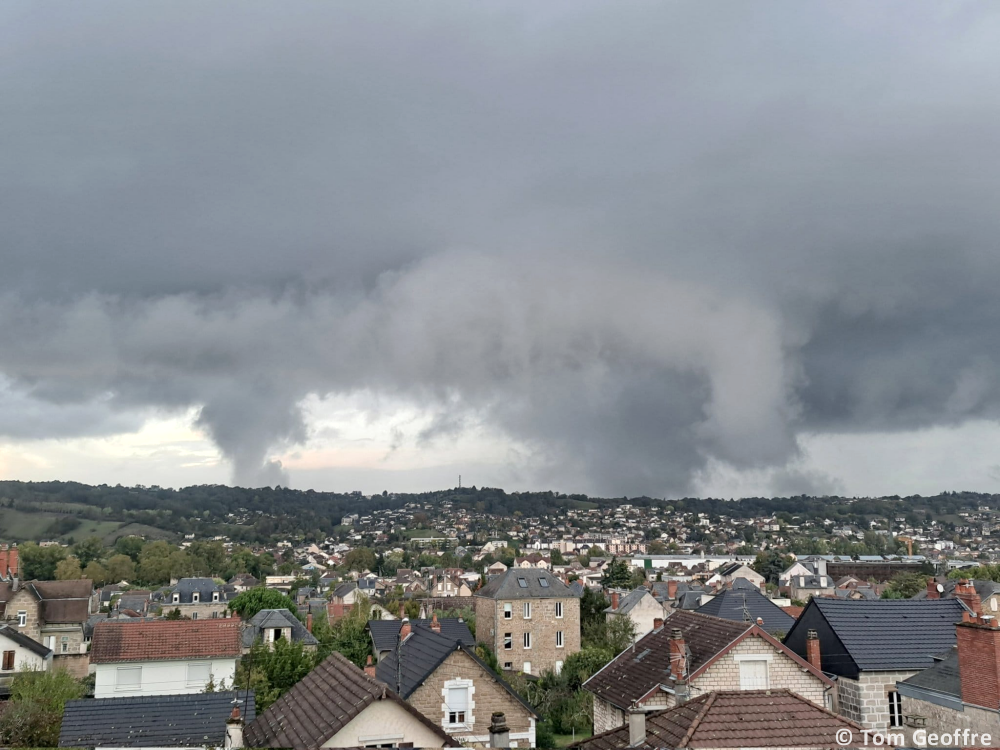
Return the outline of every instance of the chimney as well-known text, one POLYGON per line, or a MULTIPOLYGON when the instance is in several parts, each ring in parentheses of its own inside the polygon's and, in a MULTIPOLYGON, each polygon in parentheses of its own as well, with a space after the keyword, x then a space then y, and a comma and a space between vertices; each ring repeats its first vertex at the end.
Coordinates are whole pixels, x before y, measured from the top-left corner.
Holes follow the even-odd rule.
POLYGON ((491 719, 491 724, 489 730, 490 738, 489 747, 494 748, 510 748, 510 731, 505 719, 505 714, 502 712, 493 712, 491 719))
POLYGON ((399 633, 399 639, 401 643, 404 640, 409 636, 411 631, 411 627, 410 622, 408 618, 404 617, 402 620, 402 622, 399 633))
POLYGON ((759 617, 756 620, 756 624, 758 627, 762 627, 764 623, 764 622, 763 618, 759 617))
POLYGON ((672 600, 676 599, 677 596, 678 582, 672 579, 667 581, 667 594, 668 598, 672 600))
POLYGON ((982 610, 980 598, 975 590, 973 583, 965 579, 961 579, 956 586, 954 590, 954 596, 963 602, 971 611, 977 615, 982 615, 982 610))
POLYGON ((617 611, 619 607, 619 593, 616 591, 611 591, 611 608, 617 611))
POLYGON ((1000 630, 993 619, 982 620, 964 611, 963 621, 956 626, 956 635, 961 681, 961 695, 963 702, 986 708, 995 711, 1000 709, 1000 630))
POLYGON ((306 628, 309 633, 312 633, 313 620, 313 616, 311 612, 308 612, 306 620, 306 628))
POLYGON ((822 670, 820 643, 817 631, 814 629, 808 629, 806 639, 806 656, 809 663, 818 670, 822 670))
POLYGON ((662 627, 664 622, 662 618, 654 618, 653 623, 653 629, 658 630, 662 627))
POLYGON ((637 707, 633 706, 629 712, 629 747, 641 747, 646 742, 645 712, 637 707))
POLYGON ((224 744, 225 750, 236 750, 244 747, 243 732, 243 723, 238 706, 234 706, 233 710, 229 718, 226 722, 226 730, 224 744))
POLYGON ((686 682, 687 677, 686 646, 683 634, 680 628, 672 628, 668 642, 668 646, 671 676, 677 683, 686 682))
POLYGON ((403 603, 399 603, 398 615, 398 619, 402 620, 406 618, 405 612, 405 608, 403 603))
POLYGON ((430 628, 433 632, 437 633, 441 633, 441 626, 438 620, 436 612, 432 615, 432 620, 430 624, 430 628))
POLYGON ((927 599, 939 599, 940 595, 937 589, 937 581, 932 577, 927 578, 927 599))
POLYGON ((377 677, 376 676, 376 668, 373 662, 372 657, 370 654, 367 658, 367 662, 364 670, 367 675, 373 678, 377 677))

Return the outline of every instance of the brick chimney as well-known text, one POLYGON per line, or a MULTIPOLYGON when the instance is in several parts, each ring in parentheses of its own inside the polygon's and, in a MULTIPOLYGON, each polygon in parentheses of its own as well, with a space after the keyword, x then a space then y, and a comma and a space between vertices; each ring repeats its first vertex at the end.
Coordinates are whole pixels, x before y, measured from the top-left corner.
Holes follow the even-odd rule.
POLYGON ((614 610, 618 610, 619 606, 619 593, 616 591, 611 591, 611 608, 614 610))
POLYGON ((1000 709, 1000 631, 994 618, 980 618, 963 611, 963 621, 956 626, 956 635, 961 681, 961 693, 963 702, 986 708, 994 711, 1000 709))
POLYGON ((667 581, 667 594, 668 598, 672 600, 677 598, 678 581, 672 579, 667 581))
POLYGON ((965 579, 961 579, 956 586, 954 590, 954 596, 963 602, 971 611, 977 615, 982 615, 982 608, 980 598, 975 590, 973 583, 965 579))
POLYGON ((678 628, 672 628, 668 642, 668 648, 671 671, 671 675, 677 683, 686 681, 687 675, 686 646, 682 631, 678 628))
POLYGON ((239 708, 235 705, 230 716, 226 723, 226 730, 224 742, 224 746, 225 750, 237 750, 244 747, 243 730, 243 722, 239 708))
POLYGON ((806 639, 806 656, 809 663, 818 670, 822 671, 822 663, 819 636, 816 629, 808 629, 806 639))
POLYGON ((404 617, 400 628, 399 635, 399 640, 401 641, 406 639, 409 635, 411 631, 411 627, 410 622, 408 618, 404 617))
POLYGON ((309 633, 313 632, 312 631, 313 623, 313 616, 311 612, 308 612, 306 619, 306 628, 309 633))
POLYGON ((940 599, 940 594, 937 589, 937 583, 934 577, 929 577, 927 580, 927 599, 940 599))
POLYGON ((662 627, 664 622, 662 618, 654 618, 653 623, 653 629, 658 630, 662 627))
POLYGON ((432 620, 430 624, 430 628, 433 632, 437 633, 441 633, 441 626, 438 620, 436 612, 432 615, 432 620))

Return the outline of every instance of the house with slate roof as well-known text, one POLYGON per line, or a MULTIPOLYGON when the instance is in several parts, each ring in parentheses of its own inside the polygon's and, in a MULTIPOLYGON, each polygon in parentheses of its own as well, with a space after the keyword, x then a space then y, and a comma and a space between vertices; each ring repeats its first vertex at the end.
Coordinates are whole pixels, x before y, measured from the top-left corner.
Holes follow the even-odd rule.
POLYGON ((752 623, 732 621, 678 609, 662 623, 586 681, 582 687, 594 696, 593 721, 595 734, 626 725, 630 709, 652 712, 675 706, 693 697, 716 690, 790 689, 821 707, 832 707, 833 682, 820 671, 784 646, 762 628, 752 623))
POLYGON ((641 637, 652 630, 656 620, 662 620, 665 615, 665 608, 646 587, 640 586, 622 596, 616 591, 610 592, 611 605, 604 610, 608 622, 617 617, 627 617, 634 623, 636 638, 641 637))
POLYGON ((9 624, 0 624, 0 696, 8 694, 11 681, 19 671, 46 671, 51 670, 53 651, 25 635, 9 624))
POLYGON ((334 652, 245 727, 244 737, 247 747, 290 748, 294 750, 310 750, 321 747, 408 747, 425 748, 459 747, 459 742, 401 698, 386 685, 360 669, 339 653, 334 652))
POLYGON ((839 712, 844 716, 870 729, 883 729, 901 725, 901 698, 897 691, 897 684, 934 665, 934 658, 956 644, 955 625, 969 609, 958 599, 918 600, 846 600, 831 598, 813 598, 783 640, 785 645, 800 656, 818 665, 824 673, 836 675, 839 712))
POLYGON ((235 587, 228 584, 220 585, 211 578, 182 578, 172 585, 153 593, 152 602, 162 608, 162 614, 179 609, 181 616, 194 620, 226 617, 229 600, 237 595, 235 587))
POLYGON ((276 642, 283 640, 302 644, 306 650, 315 651, 319 643, 306 626, 294 615, 288 609, 262 609, 247 622, 241 635, 244 652, 248 652, 258 639, 272 648, 276 642))
POLYGON ((697 608, 696 612, 739 622, 748 622, 757 623, 768 632, 782 638, 791 628, 795 621, 790 615, 755 588, 749 583, 747 587, 735 586, 731 589, 724 590, 697 608))
MULTIPOLYGON (((396 649, 400 640, 400 634, 403 624, 400 620, 370 620, 367 627, 371 637, 376 661, 381 662, 388 654, 396 649)), ((442 635, 453 641, 458 641, 467 646, 475 649, 476 641, 467 624, 461 618, 439 618, 438 623, 442 635)), ((413 619, 408 621, 411 630, 430 629, 432 619, 413 619)))
POLYGON ((505 714, 511 740, 521 747, 534 747, 536 712, 475 653, 475 645, 462 637, 455 637, 455 628, 449 635, 435 616, 426 627, 411 627, 408 620, 403 621, 394 648, 379 661, 378 665, 367 668, 367 672, 392 688, 402 698, 450 735, 466 744, 485 744, 489 742, 489 730, 492 715, 497 712, 505 714))
POLYGON ((246 722, 255 719, 254 691, 239 691, 173 695, 72 700, 65 704, 59 740, 59 747, 116 748, 198 748, 226 746, 226 726, 234 707, 239 707, 241 716, 246 722))
POLYGON ((729 692, 713 691, 671 709, 648 714, 638 711, 631 714, 627 725, 604 732, 569 746, 573 750, 625 750, 630 747, 645 750, 661 750, 666 747, 705 750, 748 747, 787 750, 819 750, 833 747, 864 748, 860 726, 818 706, 789 690, 777 690, 729 692), (841 745, 836 742, 837 731, 849 731, 854 741, 841 745))
POLYGON ((492 579, 475 593, 477 639, 492 648, 502 668, 537 675, 549 670, 559 673, 567 656, 580 650, 580 600, 561 580, 547 570, 536 568, 512 568, 492 579))

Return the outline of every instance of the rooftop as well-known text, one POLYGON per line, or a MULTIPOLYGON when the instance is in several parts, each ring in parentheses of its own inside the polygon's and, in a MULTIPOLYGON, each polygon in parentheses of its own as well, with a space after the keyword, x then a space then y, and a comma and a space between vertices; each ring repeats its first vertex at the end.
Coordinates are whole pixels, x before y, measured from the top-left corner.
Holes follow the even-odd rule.
POLYGON ((242 653, 240 629, 241 622, 237 617, 205 620, 106 621, 95 624, 90 656, 91 664, 137 661, 154 661, 178 659, 239 657, 242 653))

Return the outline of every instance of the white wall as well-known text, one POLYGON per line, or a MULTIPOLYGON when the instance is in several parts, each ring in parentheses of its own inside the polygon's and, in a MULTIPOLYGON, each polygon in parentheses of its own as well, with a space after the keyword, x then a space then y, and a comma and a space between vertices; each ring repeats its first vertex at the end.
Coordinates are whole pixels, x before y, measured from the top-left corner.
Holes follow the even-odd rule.
POLYGON ((376 701, 371 704, 322 746, 326 748, 362 747, 366 745, 396 743, 411 743, 418 748, 442 748, 444 744, 443 739, 403 707, 394 701, 386 699, 376 701))
POLYGON ((11 672, 0 670, 0 678, 11 676, 16 672, 30 670, 43 671, 49 669, 51 662, 51 657, 44 659, 35 653, 0 634, 0 652, 15 651, 14 668, 11 672))
POLYGON ((140 695, 145 696, 200 693, 204 691, 207 681, 188 683, 188 664, 208 664, 214 683, 217 689, 223 681, 226 687, 231 687, 235 674, 236 658, 204 660, 193 659, 160 661, 127 662, 93 665, 96 676, 95 691, 95 698, 105 698, 140 695), (139 689, 124 689, 117 687, 118 669, 123 668, 133 668, 141 666, 141 680, 139 689))

